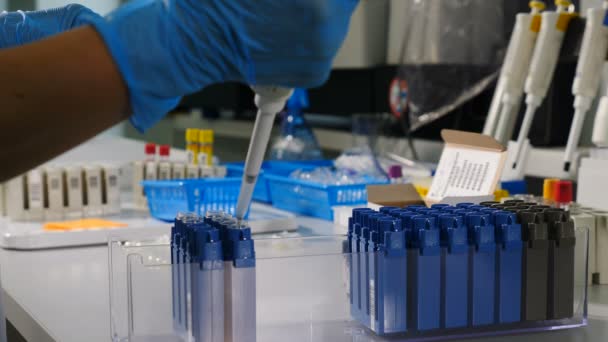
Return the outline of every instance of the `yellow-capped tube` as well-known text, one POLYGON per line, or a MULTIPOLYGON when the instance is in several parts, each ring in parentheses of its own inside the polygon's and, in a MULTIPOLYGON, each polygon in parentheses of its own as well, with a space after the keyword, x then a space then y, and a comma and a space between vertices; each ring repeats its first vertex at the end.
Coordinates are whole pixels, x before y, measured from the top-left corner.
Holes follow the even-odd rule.
POLYGON ((185 137, 187 154, 188 164, 196 165, 198 163, 199 145, 199 130, 190 128, 191 129, 186 129, 185 137))
POLYGON ((200 130, 198 138, 199 146, 199 163, 201 166, 205 165, 210 166, 213 164, 213 160, 214 130, 200 130))

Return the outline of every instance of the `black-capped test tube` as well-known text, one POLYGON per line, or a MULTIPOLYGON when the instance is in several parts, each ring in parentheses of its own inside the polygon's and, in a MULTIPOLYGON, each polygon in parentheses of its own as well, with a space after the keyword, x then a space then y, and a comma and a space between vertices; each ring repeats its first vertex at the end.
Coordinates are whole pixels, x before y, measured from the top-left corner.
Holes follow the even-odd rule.
POLYGON ((548 225, 549 233, 548 295, 548 305, 547 310, 549 319, 558 319, 569 318, 573 316, 574 300, 574 251, 576 242, 574 221, 568 217, 567 213, 559 209, 547 209, 544 214, 548 225))
POLYGON ((528 321, 547 320, 547 302, 548 266, 549 258, 548 229, 547 225, 544 221, 543 213, 534 212, 534 211, 525 210, 518 213, 518 217, 522 227, 522 237, 524 242, 522 272, 522 319, 528 321))

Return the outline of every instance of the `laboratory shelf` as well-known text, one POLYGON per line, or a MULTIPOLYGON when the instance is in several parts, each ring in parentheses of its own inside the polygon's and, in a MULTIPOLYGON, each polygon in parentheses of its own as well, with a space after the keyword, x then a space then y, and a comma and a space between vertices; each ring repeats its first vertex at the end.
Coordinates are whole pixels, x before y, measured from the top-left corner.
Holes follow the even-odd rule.
MULTIPOLYGON (((347 236, 325 236, 305 238, 268 238, 255 240, 255 276, 242 284, 244 293, 255 293, 255 310, 251 310, 249 319, 256 324, 252 335, 246 341, 318 341, 322 342, 361 341, 425 341, 514 334, 577 328, 587 325, 587 228, 576 229, 574 298, 571 317, 553 320, 533 320, 502 324, 493 323, 480 327, 469 326, 453 329, 439 328, 426 331, 412 330, 396 334, 380 334, 362 324, 352 309, 352 274, 354 258, 380 258, 380 252, 349 252, 347 236)), ((238 294, 198 286, 176 286, 177 279, 183 279, 189 285, 199 271, 209 279, 227 280, 226 276, 214 277, 204 273, 210 264, 190 263, 172 263, 171 237, 167 235, 151 239, 139 240, 113 239, 110 243, 110 271, 111 336, 115 342, 189 341, 225 341, 217 325, 203 337, 193 338, 193 312, 200 314, 203 305, 209 317, 223 317, 228 304, 217 306, 209 305, 216 300, 231 298, 232 310, 239 310, 238 294), (180 318, 178 306, 188 313, 180 318)), ((391 269, 392 274, 406 271, 391 269)), ((368 298, 372 303, 379 298, 368 298)))

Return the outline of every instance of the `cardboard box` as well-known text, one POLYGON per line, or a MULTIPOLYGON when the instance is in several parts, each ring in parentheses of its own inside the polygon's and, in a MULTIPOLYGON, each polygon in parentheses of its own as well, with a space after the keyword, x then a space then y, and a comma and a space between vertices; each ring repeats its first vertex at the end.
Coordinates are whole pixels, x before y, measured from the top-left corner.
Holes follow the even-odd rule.
POLYGON ((425 203, 412 184, 392 184, 390 185, 373 185, 367 186, 368 200, 368 207, 375 210, 379 210, 380 207, 390 206, 399 207, 405 207, 411 205, 420 205, 425 203))
POLYGON ((453 130, 443 130, 441 134, 445 144, 434 178, 426 199, 427 205, 442 202, 445 198, 476 197, 492 196, 497 188, 507 155, 506 148, 492 137, 480 134, 453 130))

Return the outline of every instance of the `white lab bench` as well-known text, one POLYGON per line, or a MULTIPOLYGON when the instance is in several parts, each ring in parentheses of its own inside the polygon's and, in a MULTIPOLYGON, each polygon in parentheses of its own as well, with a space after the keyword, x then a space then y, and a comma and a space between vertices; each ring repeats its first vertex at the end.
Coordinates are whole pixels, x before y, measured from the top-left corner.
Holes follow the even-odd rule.
MULTIPOLYGON (((110 342, 110 314, 108 260, 108 249, 104 246, 90 247, 25 251, 0 250, 0 275, 5 295, 4 301, 7 318, 29 342, 110 342)), ((488 339, 492 341, 578 342, 583 341, 606 341, 608 337, 608 286, 603 287, 590 287, 589 296, 590 325, 584 329, 488 339)), ((135 160, 143 151, 143 143, 119 138, 111 139, 96 139, 61 156, 56 161, 114 160, 118 157, 125 161, 135 160), (116 155, 118 149, 121 153, 116 155)), ((333 234, 334 230, 332 223, 310 218, 298 217, 299 233, 304 236, 333 234)))

